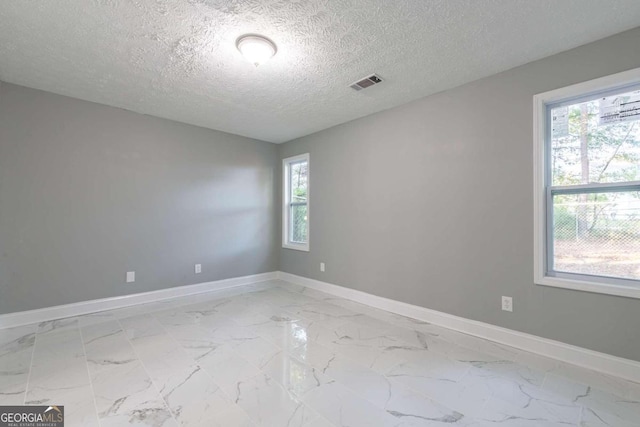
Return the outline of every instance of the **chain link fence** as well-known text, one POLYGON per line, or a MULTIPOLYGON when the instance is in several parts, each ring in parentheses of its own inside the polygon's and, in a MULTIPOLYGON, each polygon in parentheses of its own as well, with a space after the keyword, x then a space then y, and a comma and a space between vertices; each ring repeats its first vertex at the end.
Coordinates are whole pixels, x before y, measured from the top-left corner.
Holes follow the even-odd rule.
POLYGON ((292 205, 291 208, 292 209, 290 217, 292 222, 291 232, 292 234, 291 241, 297 243, 305 243, 308 241, 307 230, 308 230, 307 225, 308 218, 307 215, 307 204, 300 204, 298 205, 292 205))
POLYGON ((554 271, 631 279, 640 279, 640 201, 635 193, 602 193, 554 196, 554 222, 553 227, 554 271))

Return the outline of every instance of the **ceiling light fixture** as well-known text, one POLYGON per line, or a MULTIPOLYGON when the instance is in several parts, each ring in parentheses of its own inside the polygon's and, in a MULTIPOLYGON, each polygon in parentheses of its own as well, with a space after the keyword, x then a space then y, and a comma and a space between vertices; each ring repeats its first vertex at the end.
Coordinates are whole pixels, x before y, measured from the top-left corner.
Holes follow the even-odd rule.
POLYGON ((253 34, 246 34, 238 38, 236 42, 236 47, 246 59, 257 67, 265 62, 275 55, 277 51, 277 48, 274 42, 264 36, 253 34))

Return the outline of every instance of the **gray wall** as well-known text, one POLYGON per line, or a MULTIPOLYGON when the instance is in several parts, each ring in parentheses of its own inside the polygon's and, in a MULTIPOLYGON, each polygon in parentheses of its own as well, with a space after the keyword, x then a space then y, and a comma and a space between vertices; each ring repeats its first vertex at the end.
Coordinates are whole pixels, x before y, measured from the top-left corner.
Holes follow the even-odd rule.
POLYGON ((278 213, 274 205, 277 156, 275 145, 4 83, 0 85, 0 314, 98 298, 108 297, 277 270, 278 260, 275 231, 278 213), (136 270, 136 283, 124 284, 127 270, 136 270), (194 263, 203 264, 203 274, 194 275, 194 263))
POLYGON ((279 146, 281 158, 307 152, 311 153, 311 252, 281 249, 281 270, 386 297, 640 361, 639 300, 538 286, 533 284, 532 96, 541 92, 640 66, 640 28, 377 114, 326 130, 279 146), (501 295, 514 297, 514 313, 500 311, 501 295), (326 273, 320 273, 319 262, 326 262, 326 273))

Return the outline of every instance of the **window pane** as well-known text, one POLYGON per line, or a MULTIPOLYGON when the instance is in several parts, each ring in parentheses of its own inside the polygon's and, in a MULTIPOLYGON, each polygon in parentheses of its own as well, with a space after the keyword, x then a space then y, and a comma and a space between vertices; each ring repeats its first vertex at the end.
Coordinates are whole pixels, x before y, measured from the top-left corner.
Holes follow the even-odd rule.
POLYGON ((554 252, 553 271, 632 279, 640 279, 640 192, 627 191, 625 192, 584 194, 570 195, 556 195, 553 199, 553 246, 554 252))
POLYGON ((552 185, 569 185, 593 183, 607 183, 640 180, 640 91, 633 91, 588 101, 551 109, 551 151, 552 185))
POLYGON ((290 208, 291 231, 290 239, 292 243, 307 243, 307 223, 308 219, 307 212, 307 205, 291 205, 290 208))
POLYGON ((290 166, 290 178, 291 188, 290 201, 293 203, 302 202, 306 202, 307 198, 308 166, 308 162, 304 161, 303 162, 293 163, 290 166))

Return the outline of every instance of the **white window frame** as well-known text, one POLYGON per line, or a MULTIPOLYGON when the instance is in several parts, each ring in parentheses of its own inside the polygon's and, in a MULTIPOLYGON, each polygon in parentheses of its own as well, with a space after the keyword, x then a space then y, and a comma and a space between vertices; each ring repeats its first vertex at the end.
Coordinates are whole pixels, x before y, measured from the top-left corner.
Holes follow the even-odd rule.
POLYGON ((308 252, 310 245, 310 203, 311 199, 310 196, 311 190, 310 186, 311 178, 310 157, 309 153, 303 154, 283 159, 282 168, 283 191, 282 232, 282 247, 285 248, 308 252), (307 239, 306 243, 291 242, 290 238, 291 233, 290 208, 291 203, 290 196, 290 165, 303 161, 307 161, 307 221, 306 225, 307 231, 307 239))
MULTIPOLYGON (((548 188, 550 177, 548 170, 548 163, 549 150, 546 140, 550 134, 548 120, 548 105, 555 104, 572 99, 578 102, 580 97, 586 97, 618 89, 623 89, 627 86, 640 84, 640 68, 627 71, 539 94, 534 96, 533 104, 534 186, 534 284, 605 294, 635 298, 640 298, 640 281, 573 274, 563 277, 548 274, 547 265, 547 245, 550 238, 547 231, 547 218, 551 213, 547 212, 548 188)), ((607 188, 616 186, 616 184, 590 184, 586 186, 607 188)))

